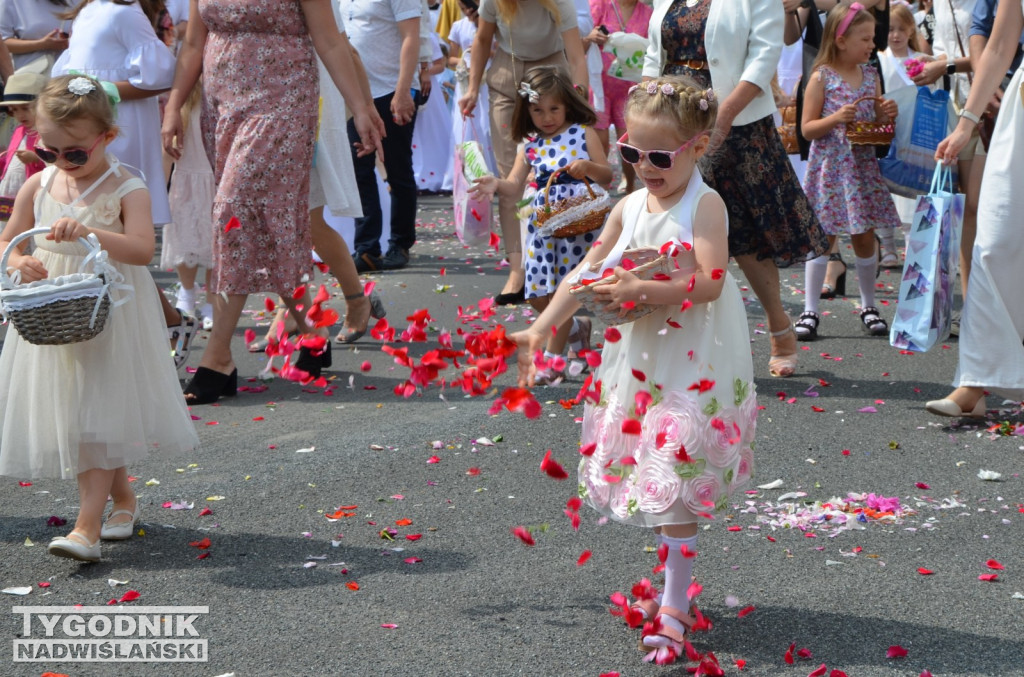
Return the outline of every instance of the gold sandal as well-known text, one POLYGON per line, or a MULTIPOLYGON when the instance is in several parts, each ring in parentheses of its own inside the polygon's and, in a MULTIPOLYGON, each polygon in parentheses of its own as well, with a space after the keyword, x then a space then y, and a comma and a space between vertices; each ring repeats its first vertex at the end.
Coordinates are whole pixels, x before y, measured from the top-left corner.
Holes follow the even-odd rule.
MULTIPOLYGON (((769 373, 772 377, 779 378, 787 378, 794 375, 797 365, 797 357, 798 353, 796 349, 793 352, 781 355, 771 355, 769 362, 769 373)), ((778 338, 792 332, 797 339, 799 339, 791 321, 789 326, 782 330, 768 333, 770 338, 778 338)))

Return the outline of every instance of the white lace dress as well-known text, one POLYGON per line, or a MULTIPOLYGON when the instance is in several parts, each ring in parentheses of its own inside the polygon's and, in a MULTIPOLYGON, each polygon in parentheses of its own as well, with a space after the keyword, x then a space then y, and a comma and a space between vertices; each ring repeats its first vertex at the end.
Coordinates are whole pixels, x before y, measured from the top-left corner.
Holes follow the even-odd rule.
POLYGON ((212 209, 215 192, 214 175, 203 145, 200 120, 201 106, 195 106, 191 111, 183 142, 182 155, 176 163, 169 190, 170 208, 172 220, 163 228, 160 267, 168 270, 179 265, 200 266, 210 269, 213 265, 212 249, 213 227, 212 209))
MULTIPOLYGON (((78 473, 95 468, 114 469, 134 463, 151 453, 168 454, 194 451, 200 444, 184 400, 169 351, 164 320, 149 271, 144 267, 109 261, 134 289, 134 297, 123 305, 111 309, 104 331, 89 341, 61 346, 40 346, 25 342, 13 327, 9 327, 0 357, 0 476, 74 478, 78 473)), ((43 171, 41 189, 35 199, 35 223, 47 227, 69 209, 75 218, 91 229, 122 232, 121 199, 130 192, 146 188, 139 178, 125 179, 113 192, 98 194, 85 206, 63 205, 50 196, 49 189, 56 173, 52 166, 43 171)), ((33 255, 43 263, 52 278, 78 271, 87 250, 78 243, 55 243, 37 235, 33 255)), ((114 291, 115 301, 127 292, 114 291)))

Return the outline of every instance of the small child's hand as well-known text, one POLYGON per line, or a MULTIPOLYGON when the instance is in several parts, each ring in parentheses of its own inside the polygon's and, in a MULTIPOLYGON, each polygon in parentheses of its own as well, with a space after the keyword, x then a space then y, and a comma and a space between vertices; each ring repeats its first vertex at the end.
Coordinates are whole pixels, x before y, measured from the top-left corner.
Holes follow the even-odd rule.
POLYGON ((589 166, 589 160, 579 159, 569 164, 565 170, 569 175, 578 180, 582 180, 586 177, 589 166))
POLYGON ((50 234, 46 236, 46 239, 58 242, 70 241, 74 242, 81 238, 87 237, 90 233, 89 229, 76 220, 65 217, 57 220, 51 228, 50 234))
POLYGON ((496 191, 498 183, 498 178, 492 175, 486 175, 475 180, 473 186, 470 190, 470 195, 475 199, 481 200, 482 199, 487 200, 491 199, 496 191))
POLYGON ((639 277, 621 267, 615 267, 614 272, 618 282, 596 285, 593 289, 602 299, 607 302, 606 309, 611 312, 618 312, 620 316, 624 316, 637 303, 643 301, 641 290, 641 281, 639 277))
POLYGON ((48 271, 39 260, 31 256, 17 256, 12 254, 9 260, 10 264, 6 272, 10 274, 15 270, 20 271, 22 284, 45 279, 48 277, 48 271))
POLYGON ((834 115, 839 122, 846 123, 850 123, 855 121, 857 113, 857 106, 853 104, 848 104, 841 107, 834 115))
POLYGON ((894 100, 885 99, 878 104, 882 113, 891 120, 896 118, 898 115, 898 105, 894 100))
POLYGON ((534 355, 539 351, 543 349, 544 337, 531 330, 527 329, 512 334, 507 337, 518 345, 517 359, 518 369, 518 376, 517 383, 519 387, 529 387, 533 385, 535 372, 534 355))
POLYGON ((29 150, 18 150, 15 155, 23 164, 28 165, 37 164, 41 163, 40 158, 33 152, 29 150))

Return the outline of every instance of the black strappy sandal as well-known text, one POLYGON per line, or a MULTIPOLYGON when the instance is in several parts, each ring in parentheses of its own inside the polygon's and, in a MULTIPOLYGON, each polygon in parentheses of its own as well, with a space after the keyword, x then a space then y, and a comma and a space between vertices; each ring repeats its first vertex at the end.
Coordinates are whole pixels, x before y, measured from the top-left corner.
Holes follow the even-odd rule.
POLYGON ((885 320, 880 316, 880 312, 876 307, 870 306, 863 309, 860 314, 860 317, 865 330, 869 335, 876 336, 885 336, 889 334, 889 329, 885 320))
POLYGON ((804 311, 793 327, 799 341, 812 341, 818 339, 818 334, 817 330, 820 322, 820 317, 817 313, 810 311, 804 311))
POLYGON ((221 397, 235 396, 237 392, 237 368, 228 374, 204 367, 199 367, 184 390, 187 405, 201 405, 215 402, 221 397))

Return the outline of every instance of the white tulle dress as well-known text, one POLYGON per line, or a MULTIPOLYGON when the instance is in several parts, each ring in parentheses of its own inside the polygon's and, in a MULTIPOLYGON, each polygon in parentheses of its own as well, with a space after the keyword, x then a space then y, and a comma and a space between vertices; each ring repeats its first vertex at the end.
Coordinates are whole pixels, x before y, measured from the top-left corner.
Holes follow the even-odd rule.
MULTIPOLYGON (((139 89, 150 90, 164 90, 172 86, 175 67, 175 57, 168 47, 158 39, 152 26, 137 3, 123 5, 107 0, 94 0, 83 8, 72 24, 69 46, 56 61, 52 72, 54 76, 75 72, 87 74, 102 81, 126 81, 139 89)), ((157 96, 121 102, 116 107, 119 135, 107 149, 125 164, 136 168, 143 173, 151 196, 154 223, 160 225, 171 221, 163 165, 160 134, 160 113, 157 96)))
MULTIPOLYGON (((78 473, 95 468, 114 469, 134 463, 152 453, 166 455, 197 450, 199 441, 184 400, 169 351, 164 320, 149 271, 144 267, 109 261, 125 277, 124 283, 134 288, 134 296, 124 304, 111 309, 104 331, 89 341, 61 346, 30 345, 9 325, 0 358, 0 476, 74 478, 78 473)), ((35 199, 35 223, 46 227, 68 211, 90 229, 124 232, 120 217, 122 196, 146 186, 135 176, 122 181, 113 192, 96 195, 87 206, 64 206, 48 194, 57 171, 52 166, 42 172, 42 187, 35 199)), ((52 278, 78 271, 87 250, 78 243, 55 243, 37 235, 33 255, 41 261, 52 278)), ((114 290, 115 302, 128 292, 114 290)))
MULTIPOLYGON (((621 522, 647 527, 691 523, 726 507, 729 497, 750 483, 754 471, 753 448, 758 410, 744 304, 736 282, 726 270, 725 283, 718 299, 681 310, 679 306, 663 306, 636 321, 618 326, 622 339, 606 342, 594 380, 602 383, 600 403, 585 406, 582 440, 584 455, 579 466, 579 495, 597 510, 621 522)), ((683 272, 695 266, 694 254, 684 248, 693 245, 692 223, 700 197, 713 191, 702 183, 697 171, 684 199, 668 212, 652 213, 646 209, 646 188, 629 195, 623 212, 624 224, 632 214, 638 214, 637 225, 627 248, 659 248, 671 239, 684 245, 676 261, 683 272)))

